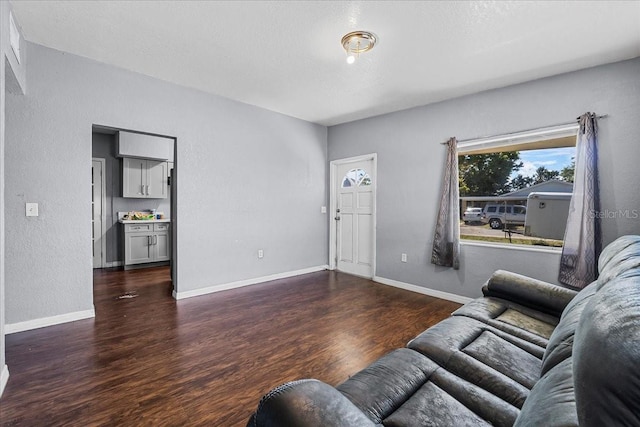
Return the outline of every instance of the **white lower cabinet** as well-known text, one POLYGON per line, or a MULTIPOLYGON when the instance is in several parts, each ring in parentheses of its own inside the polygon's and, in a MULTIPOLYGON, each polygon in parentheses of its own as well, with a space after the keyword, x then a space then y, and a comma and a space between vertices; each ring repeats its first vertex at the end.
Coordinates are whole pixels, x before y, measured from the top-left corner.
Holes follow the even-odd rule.
POLYGON ((167 261, 169 261, 171 248, 170 239, 170 230, 169 223, 141 223, 139 224, 124 224, 124 249, 125 259, 124 263, 125 267, 130 265, 167 261))
POLYGON ((155 223, 154 226, 154 239, 153 244, 155 247, 155 261, 170 261, 170 256, 171 246, 170 242, 169 223, 155 223))

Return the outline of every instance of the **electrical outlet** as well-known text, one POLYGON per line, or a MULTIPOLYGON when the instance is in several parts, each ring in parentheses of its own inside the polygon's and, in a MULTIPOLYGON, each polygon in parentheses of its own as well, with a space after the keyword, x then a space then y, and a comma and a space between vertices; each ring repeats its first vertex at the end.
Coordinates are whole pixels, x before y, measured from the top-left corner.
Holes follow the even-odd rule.
POLYGON ((36 217, 39 215, 38 208, 38 203, 26 203, 25 208, 27 217, 36 217))
POLYGON ((261 259, 264 257, 264 253, 262 249, 261 249, 259 250, 258 251, 258 258, 261 259))
POLYGON ((406 253, 402 253, 401 256, 401 262, 402 262, 406 263, 407 261, 407 255, 406 253))

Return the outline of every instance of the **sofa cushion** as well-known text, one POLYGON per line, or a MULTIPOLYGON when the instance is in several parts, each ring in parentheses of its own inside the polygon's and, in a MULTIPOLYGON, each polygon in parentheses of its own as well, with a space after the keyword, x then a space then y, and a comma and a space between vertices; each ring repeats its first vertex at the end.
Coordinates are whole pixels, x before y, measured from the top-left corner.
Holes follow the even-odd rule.
POLYGON ((577 410, 580 426, 640 425, 640 277, 630 277, 618 278, 608 283, 593 296, 584 309, 575 335, 573 349, 574 378, 577 410))
POLYGON ((482 322, 542 347, 546 347, 549 338, 558 322, 558 318, 503 299, 491 297, 486 297, 473 300, 453 312, 453 316, 466 316, 482 322))
POLYGON ((597 280, 600 289, 610 281, 621 276, 627 277, 640 275, 640 244, 640 236, 635 236, 627 235, 617 239, 605 248, 601 254, 598 265, 599 272, 599 276, 597 280))
POLYGON ((572 359, 568 358, 555 366, 538 381, 527 398, 513 427, 561 427, 578 426, 572 370, 572 359))
POLYGON ((512 426, 519 412, 516 408, 484 390, 448 372, 424 355, 409 349, 398 349, 384 356, 363 370, 357 373, 336 388, 375 423, 390 427, 403 427, 423 425, 481 425, 512 426))
POLYGON ((588 302, 601 288, 617 278, 631 277, 640 275, 640 249, 640 236, 622 236, 606 247, 599 259, 599 265, 600 275, 598 279, 586 287, 568 304, 563 313, 560 321, 549 340, 543 361, 542 374, 544 375, 547 371, 560 362, 571 357, 576 327, 580 322, 581 315, 588 302))
POLYGON ((398 349, 379 359, 341 384, 335 387, 373 421, 379 423, 399 407, 421 387, 438 367, 435 363, 419 353, 406 349, 398 349))
POLYGON ((304 379, 283 384, 273 389, 260 400, 257 410, 248 421, 247 427, 284 427, 317 426, 348 427, 356 426, 363 427, 377 427, 374 423, 369 420, 364 413, 357 408, 346 398, 334 388, 320 381, 313 379, 304 379))
POLYGON ((569 301, 574 298, 577 292, 565 287, 538 280, 512 272, 501 270, 497 270, 492 275, 482 289, 484 296, 500 298, 506 300, 531 308, 538 312, 543 312, 559 318, 569 301))
POLYGON ((601 253, 598 260, 598 270, 600 274, 604 273, 609 264, 614 258, 618 258, 620 253, 622 253, 626 248, 640 244, 640 235, 625 235, 618 238, 606 246, 601 253))
POLYGON ((516 407, 521 407, 535 381, 540 377, 541 361, 544 350, 540 347, 473 319, 461 316, 452 316, 428 329, 408 343, 408 347, 427 356, 452 373, 484 389, 516 407))
POLYGON ((454 375, 443 368, 439 368, 433 372, 429 379, 409 400, 382 422, 385 427, 442 426, 489 426, 508 427, 512 426, 518 415, 519 411, 514 407, 488 392, 454 375))
POLYGON ((564 360, 571 357, 575 331, 584 308, 593 295, 597 292, 598 286, 597 282, 593 282, 582 290, 567 306, 564 311, 560 321, 551 336, 548 342, 543 359, 541 374, 543 375, 556 365, 564 360))

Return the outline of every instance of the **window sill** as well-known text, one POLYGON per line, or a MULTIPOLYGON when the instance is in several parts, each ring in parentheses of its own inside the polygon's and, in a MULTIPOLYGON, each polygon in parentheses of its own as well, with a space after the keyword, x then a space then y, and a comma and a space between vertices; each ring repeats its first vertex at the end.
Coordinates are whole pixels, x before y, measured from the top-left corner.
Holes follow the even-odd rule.
POLYGON ((556 254, 560 255, 562 252, 562 248, 548 247, 535 246, 529 245, 511 244, 507 244, 491 242, 482 242, 467 240, 460 240, 461 246, 484 247, 488 247, 496 249, 501 249, 518 250, 522 251, 543 253, 556 254))

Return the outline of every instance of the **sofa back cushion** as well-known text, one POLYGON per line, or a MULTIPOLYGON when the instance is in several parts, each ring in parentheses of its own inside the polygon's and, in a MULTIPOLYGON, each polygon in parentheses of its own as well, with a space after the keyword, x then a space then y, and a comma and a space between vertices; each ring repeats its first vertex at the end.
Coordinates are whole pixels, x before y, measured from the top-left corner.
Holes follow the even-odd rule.
POLYGON ((549 339, 543 359, 541 375, 543 375, 559 363, 571 357, 575 331, 585 306, 593 296, 597 292, 613 280, 619 278, 640 276, 640 236, 630 235, 625 235, 610 243, 602 252, 599 258, 598 266, 600 274, 598 280, 585 287, 566 307, 556 328, 549 339))
POLYGON ((572 359, 568 358, 555 366, 545 374, 541 378, 532 389, 521 410, 521 411, 513 427, 527 427, 531 426, 560 427, 578 426, 578 420, 576 412, 572 366, 572 359))
POLYGON ((576 296, 567 306, 563 312, 560 321, 550 337, 542 360, 541 376, 561 362, 571 357, 575 331, 580 319, 582 313, 587 303, 597 291, 598 282, 593 282, 582 290, 576 296))
POLYGON ((626 235, 617 239, 606 247, 602 252, 599 258, 598 264, 599 276, 598 278, 599 288, 603 287, 610 281, 621 276, 627 276, 640 275, 640 244, 640 236, 630 235, 626 235))
POLYGON ((640 425, 640 276, 633 277, 620 277, 608 283, 591 298, 584 309, 574 338, 573 353, 574 377, 576 401, 578 418, 581 426, 640 425))

